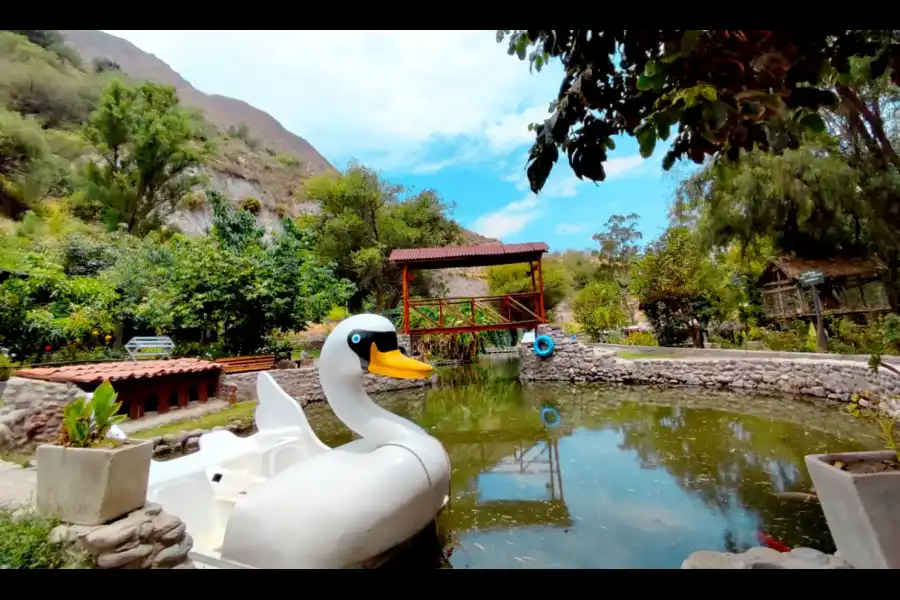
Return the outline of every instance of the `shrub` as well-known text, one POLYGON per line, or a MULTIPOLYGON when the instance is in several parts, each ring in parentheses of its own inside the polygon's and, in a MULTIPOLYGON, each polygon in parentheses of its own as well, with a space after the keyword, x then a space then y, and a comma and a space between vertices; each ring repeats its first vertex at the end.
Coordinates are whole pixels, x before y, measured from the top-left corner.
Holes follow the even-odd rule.
POLYGON ((90 568, 90 562, 86 555, 72 551, 65 542, 53 542, 50 536, 51 532, 59 523, 54 520, 38 517, 30 512, 15 512, 5 509, 0 509, 0 566, 12 569, 69 569, 90 568))
POLYGON ((793 323, 790 329, 781 331, 768 331, 762 334, 762 340, 765 346, 772 351, 787 352, 816 352, 816 336, 815 329, 812 325, 802 321, 798 321, 793 323))
POLYGON ((625 339, 623 344, 637 346, 657 346, 659 345, 653 333, 649 332, 635 331, 629 333, 625 339))
POLYGON ((341 306, 335 306, 330 309, 325 318, 326 321, 341 321, 345 319, 349 316, 349 313, 345 307, 341 306))
POLYGON ((254 215, 258 215, 261 210, 262 206, 259 200, 253 197, 244 197, 240 204, 240 209, 250 213, 254 215))
POLYGON ((105 57, 97 57, 92 62, 93 69, 95 73, 101 73, 109 71, 122 71, 121 66, 117 63, 105 57))
POLYGON ((11 69, 3 74, 3 88, 6 107, 25 116, 34 116, 40 119, 46 128, 57 128, 63 126, 76 126, 85 123, 96 104, 97 98, 93 96, 93 90, 78 80, 48 66, 18 65, 8 65, 11 69))
POLYGON ((900 317, 896 314, 892 313, 885 316, 880 323, 880 328, 885 345, 894 352, 897 352, 900 347, 900 317))
POLYGON ((623 290, 617 282, 609 280, 598 280, 592 282, 577 294, 573 303, 573 310, 577 321, 581 324, 591 340, 596 341, 602 331, 619 328, 628 322, 628 314, 625 308, 625 302, 623 290))
POLYGON ((241 140, 252 150, 258 149, 259 145, 259 141, 250 135, 248 126, 242 123, 239 127, 230 126, 226 133, 231 137, 241 140))
POLYGON ((114 246, 103 243, 92 237, 77 234, 68 236, 63 245, 63 255, 62 260, 63 272, 69 276, 79 275, 84 276, 93 276, 114 264, 116 260, 116 254, 114 246))
POLYGON ((193 191, 188 193, 183 197, 182 202, 185 208, 192 211, 202 208, 206 203, 206 198, 205 193, 201 190, 193 191))
POLYGON ((274 209, 275 214, 280 218, 284 219, 285 218, 290 217, 292 211, 289 205, 283 202, 276 202, 274 209))
POLYGON ((879 325, 863 327, 846 318, 830 319, 828 325, 829 335, 829 351, 843 354, 872 353, 877 353, 881 351, 884 345, 882 331, 879 325))
POLYGON ((266 341, 266 348, 268 352, 274 355, 276 361, 287 359, 291 359, 294 348, 293 345, 289 340, 276 336, 270 336, 266 341))
POLYGON ((622 332, 617 330, 607 332, 601 336, 601 341, 605 343, 612 344, 624 344, 626 339, 622 332))
POLYGON ((282 165, 292 167, 296 167, 300 165, 300 162, 298 158, 294 156, 286 154, 277 154, 275 157, 275 161, 282 165))
POLYGON ((14 362, 11 358, 1 352, 0 353, 0 382, 8 380, 11 375, 14 368, 18 366, 18 363, 14 362))

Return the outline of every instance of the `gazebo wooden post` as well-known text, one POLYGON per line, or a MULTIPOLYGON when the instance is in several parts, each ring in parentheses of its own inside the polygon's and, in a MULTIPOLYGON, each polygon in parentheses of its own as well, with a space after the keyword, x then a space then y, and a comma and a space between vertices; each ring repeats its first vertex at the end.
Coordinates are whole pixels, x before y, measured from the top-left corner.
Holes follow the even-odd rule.
POLYGON ((118 396, 117 400, 122 402, 127 407, 129 419, 134 420, 138 419, 144 416, 145 408, 144 394, 139 391, 140 387, 130 383, 118 382, 118 388, 117 392, 118 396))
POLYGON ((408 270, 408 266, 404 263, 403 270, 402 292, 403 296, 403 312, 404 334, 410 334, 410 317, 409 313, 410 309, 409 302, 409 291, 408 270))
POLYGON ((162 377, 156 387, 157 403, 157 411, 159 414, 163 414, 169 411, 170 406, 172 386, 171 381, 168 377, 162 377))
POLYGON ((205 373, 202 373, 195 379, 197 387, 198 400, 200 403, 204 403, 208 401, 208 378, 205 373))
POLYGON ((189 382, 182 378, 177 382, 178 404, 179 408, 183 408, 188 406, 190 397, 190 387, 189 382))
POLYGON ((537 262, 538 268, 538 272, 539 298, 538 296, 539 302, 540 314, 542 322, 546 322, 545 308, 544 301, 544 288, 542 274, 542 261, 540 255, 537 262))

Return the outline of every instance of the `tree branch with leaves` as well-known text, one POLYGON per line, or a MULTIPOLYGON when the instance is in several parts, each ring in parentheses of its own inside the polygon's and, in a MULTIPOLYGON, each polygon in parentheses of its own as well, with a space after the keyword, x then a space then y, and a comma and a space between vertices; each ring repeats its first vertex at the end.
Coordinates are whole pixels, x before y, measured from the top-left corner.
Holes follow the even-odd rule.
MULTIPOLYGON (((835 72, 839 78, 850 73, 852 59, 863 58, 870 62, 869 76, 876 79, 888 72, 895 83, 900 82, 900 45, 896 31, 820 29, 788 30, 499 30, 498 43, 508 38, 508 52, 540 69, 554 59, 560 60, 565 71, 557 97, 551 102, 549 118, 534 127, 536 138, 529 154, 527 172, 532 191, 540 192, 562 151, 577 177, 603 182, 608 152, 615 148, 614 138, 624 134, 638 139, 642 157, 650 157, 658 141, 667 141, 675 128, 674 138, 662 162, 667 170, 685 157, 699 164, 708 156, 738 160, 742 149, 779 152, 797 146, 804 131, 825 129, 820 109, 837 105, 841 100, 854 107, 853 97, 843 88, 833 89, 835 72)), ((864 119, 867 112, 855 105, 864 119)))

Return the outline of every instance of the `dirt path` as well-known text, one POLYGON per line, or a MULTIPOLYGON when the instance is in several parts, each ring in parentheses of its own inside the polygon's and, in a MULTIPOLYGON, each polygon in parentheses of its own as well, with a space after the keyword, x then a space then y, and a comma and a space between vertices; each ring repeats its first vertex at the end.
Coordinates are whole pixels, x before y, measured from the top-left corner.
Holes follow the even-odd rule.
POLYGON ((33 468, 24 468, 16 464, 0 461, 0 507, 20 506, 31 502, 36 486, 36 478, 37 470, 33 468))

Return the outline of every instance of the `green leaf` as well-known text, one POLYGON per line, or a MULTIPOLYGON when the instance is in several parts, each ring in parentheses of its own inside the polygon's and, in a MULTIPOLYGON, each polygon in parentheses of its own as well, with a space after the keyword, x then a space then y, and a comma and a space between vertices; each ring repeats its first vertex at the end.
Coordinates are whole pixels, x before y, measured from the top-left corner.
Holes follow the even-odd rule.
POLYGON ((650 157, 653 153, 657 138, 655 129, 647 128, 642 130, 638 136, 640 151, 640 155, 645 159, 650 157))
POLYGON ((605 142, 606 146, 608 150, 615 150, 616 146, 615 142, 612 137, 608 137, 605 142))
POLYGON ((656 136, 658 139, 665 140, 669 139, 669 124, 663 121, 658 121, 656 124, 656 136))
POLYGON ((711 86, 704 86, 700 88, 700 95, 708 101, 713 102, 717 100, 717 94, 716 89, 711 86))
POLYGON ((821 115, 817 113, 808 113, 800 119, 800 124, 805 127, 816 133, 823 133, 826 129, 826 125, 821 115))
POLYGON ((110 404, 114 401, 116 394, 110 382, 106 380, 99 386, 95 390, 92 397, 92 402, 97 406, 106 406, 110 404))
POLYGON ((637 80, 637 86, 638 90, 643 91, 648 91, 653 89, 653 82, 651 78, 645 75, 640 75, 637 80))
POLYGON ((658 72, 658 63, 654 60, 652 60, 647 62, 645 66, 644 73, 647 77, 654 77, 658 72))

